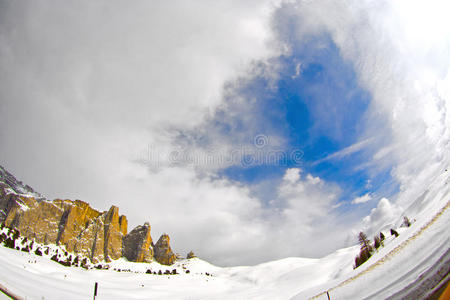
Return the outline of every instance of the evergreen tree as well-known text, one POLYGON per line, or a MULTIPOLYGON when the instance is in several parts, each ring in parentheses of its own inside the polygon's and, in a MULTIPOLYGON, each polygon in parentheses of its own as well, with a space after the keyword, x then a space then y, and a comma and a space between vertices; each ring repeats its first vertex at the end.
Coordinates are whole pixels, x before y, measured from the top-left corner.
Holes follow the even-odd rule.
POLYGON ((399 235, 397 231, 391 228, 390 233, 392 234, 390 235, 395 235, 395 237, 398 237, 399 235))
POLYGON ((366 234, 362 232, 360 232, 358 236, 358 238, 361 248, 361 250, 365 250, 369 252, 370 254, 373 250, 373 248, 369 240, 368 239, 366 234))
POLYGON ((384 234, 381 232, 380 233, 380 239, 382 242, 385 238, 384 234))
POLYGON ((363 263, 368 260, 371 256, 373 251, 373 247, 367 237, 367 235, 362 232, 360 232, 358 236, 358 239, 361 247, 359 255, 355 258, 355 264, 354 268, 356 268, 363 263))
POLYGON ((381 241, 379 237, 377 236, 375 236, 374 239, 374 245, 375 249, 378 249, 381 245, 381 241))

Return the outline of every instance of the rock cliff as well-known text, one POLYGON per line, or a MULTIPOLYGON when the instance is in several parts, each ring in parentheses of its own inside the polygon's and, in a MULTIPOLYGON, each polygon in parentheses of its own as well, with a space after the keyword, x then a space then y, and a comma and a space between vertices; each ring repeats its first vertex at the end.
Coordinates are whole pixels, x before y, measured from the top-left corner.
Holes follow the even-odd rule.
POLYGON ((125 236, 123 240, 124 249, 123 256, 130 261, 135 261, 150 262, 153 257, 152 239, 150 233, 150 227, 149 223, 146 223, 142 226, 138 226, 125 236))
POLYGON ((40 243, 65 246, 66 250, 88 258, 95 263, 101 261, 109 261, 124 257, 130 261, 139 262, 149 262, 154 259, 162 264, 171 265, 176 259, 170 247, 170 238, 166 235, 161 236, 154 248, 150 232, 151 226, 147 222, 142 226, 138 226, 128 233, 127 228, 128 222, 126 216, 119 215, 119 207, 113 206, 107 211, 100 212, 93 208, 87 203, 80 200, 68 200, 56 199, 52 201, 46 199, 30 187, 25 185, 0 166, 0 222, 19 231, 21 235, 40 243))
POLYGON ((159 239, 154 247, 154 256, 156 260, 162 264, 169 265, 174 264, 172 263, 176 260, 176 256, 172 251, 170 245, 170 239, 168 235, 167 234, 163 234, 159 239))

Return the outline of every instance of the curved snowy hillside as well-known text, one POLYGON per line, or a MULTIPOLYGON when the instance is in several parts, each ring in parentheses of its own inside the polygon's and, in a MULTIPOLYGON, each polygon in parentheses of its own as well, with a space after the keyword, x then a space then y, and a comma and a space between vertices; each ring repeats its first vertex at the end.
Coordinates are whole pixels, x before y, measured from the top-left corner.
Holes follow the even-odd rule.
POLYGON ((249 267, 238 267, 222 268, 214 266, 198 258, 178 261, 174 266, 164 266, 155 262, 150 264, 128 262, 122 259, 109 263, 109 270, 85 270, 81 268, 65 267, 44 257, 10 249, 0 246, 0 264, 2 268, 0 275, 0 284, 14 295, 29 299, 78 299, 92 296, 95 282, 99 282, 98 299, 291 299, 307 299, 313 297, 317 299, 327 299, 326 290, 332 299, 400 299, 406 296, 410 299, 420 299, 437 287, 448 272, 450 259, 448 225, 450 221, 450 188, 448 171, 437 176, 424 198, 418 203, 422 209, 415 217, 415 222, 408 228, 397 228, 400 234, 398 238, 386 235, 385 245, 365 263, 353 271, 352 263, 359 250, 359 246, 342 249, 321 259, 288 258, 249 267), (177 275, 157 275, 145 273, 149 269, 155 272, 160 270, 164 273, 176 269, 177 275))

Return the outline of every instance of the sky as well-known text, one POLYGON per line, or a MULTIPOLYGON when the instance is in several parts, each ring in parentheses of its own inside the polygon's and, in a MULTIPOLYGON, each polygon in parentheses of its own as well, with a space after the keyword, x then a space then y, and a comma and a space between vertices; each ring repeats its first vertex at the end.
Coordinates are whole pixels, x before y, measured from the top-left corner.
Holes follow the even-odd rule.
POLYGON ((49 198, 82 199, 102 211, 116 204, 129 220, 129 230, 149 220, 154 238, 165 232, 171 236, 172 248, 183 255, 192 249, 199 256, 218 265, 249 265, 290 256, 319 257, 356 243, 356 233, 362 230, 371 235, 400 219, 405 208, 425 192, 436 171, 448 166, 450 143, 450 25, 445 13, 449 8, 445 1, 306 1, 150 1, 68 1, 56 3, 44 0, 30 2, 0 0, 0 164, 20 179, 49 198))

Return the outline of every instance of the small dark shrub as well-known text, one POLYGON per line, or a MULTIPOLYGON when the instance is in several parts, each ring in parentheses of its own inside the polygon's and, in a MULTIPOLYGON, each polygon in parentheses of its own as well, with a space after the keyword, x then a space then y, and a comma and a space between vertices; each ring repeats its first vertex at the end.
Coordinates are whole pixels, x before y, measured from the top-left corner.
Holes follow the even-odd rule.
POLYGON ((172 270, 172 275, 176 275, 177 274, 177 270, 175 269, 172 270))
POLYGON ((87 269, 88 269, 88 259, 85 257, 81 262, 81 267, 87 269))
POLYGON ((14 229, 13 230, 13 239, 16 240, 19 238, 20 234, 20 232, 18 230, 14 229))
POLYGON ((70 267, 72 265, 70 261, 69 260, 61 261, 63 260, 59 261, 58 262, 62 265, 68 267, 70 267))
POLYGON ((190 270, 186 270, 185 273, 188 274, 190 273, 190 270))
POLYGON ((9 248, 14 249, 15 247, 15 241, 12 239, 8 237, 4 242, 4 246, 9 248))
POLYGON ((399 235, 397 231, 391 228, 390 230, 391 236, 394 235, 396 236, 394 237, 398 237, 399 235))
POLYGON ((158 275, 162 275, 162 271, 160 269, 158 272, 158 275))
POLYGON ((152 274, 151 268, 150 270, 149 268, 146 272, 146 274, 152 274))
POLYGON ((39 256, 42 256, 42 252, 41 252, 40 248, 38 248, 35 250, 35 254, 39 256))

